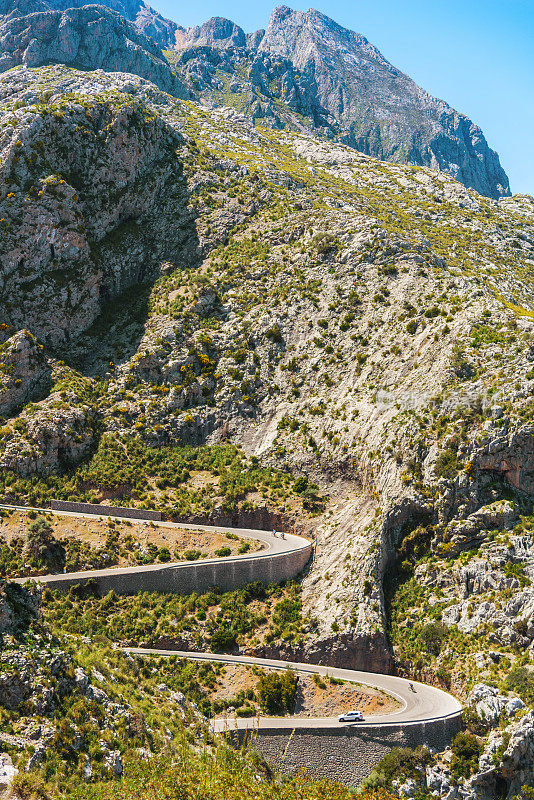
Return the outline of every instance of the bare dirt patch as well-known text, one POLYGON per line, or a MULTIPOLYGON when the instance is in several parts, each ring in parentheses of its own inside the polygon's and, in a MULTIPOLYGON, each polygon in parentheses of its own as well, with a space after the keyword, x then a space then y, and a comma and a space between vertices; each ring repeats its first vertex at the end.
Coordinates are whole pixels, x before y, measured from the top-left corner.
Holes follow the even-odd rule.
POLYGON ((229 557, 246 552, 253 552, 263 548, 262 543, 249 539, 242 538, 230 531, 219 533, 198 529, 190 530, 179 527, 158 525, 154 522, 75 517, 50 514, 37 515, 33 512, 13 511, 0 518, 0 539, 10 546, 18 539, 24 539, 30 526, 37 516, 44 516, 53 528, 53 537, 65 544, 69 539, 85 545, 83 552, 88 562, 86 568, 92 568, 91 555, 94 551, 108 554, 109 565, 118 567, 157 561, 194 560, 199 558, 225 556, 229 557))
MULTIPOLYGON (((378 689, 345 681, 340 683, 321 677, 298 674, 298 679, 294 716, 307 718, 337 716, 350 710, 361 710, 365 716, 389 713, 399 708, 400 704, 397 700, 378 689)), ((246 705, 254 711, 251 716, 261 710, 255 697, 257 681, 260 675, 270 671, 243 665, 226 665, 216 684, 212 699, 225 705, 230 702, 229 714, 233 717, 235 708, 243 709, 246 705), (250 689, 255 693, 253 698, 250 689)))

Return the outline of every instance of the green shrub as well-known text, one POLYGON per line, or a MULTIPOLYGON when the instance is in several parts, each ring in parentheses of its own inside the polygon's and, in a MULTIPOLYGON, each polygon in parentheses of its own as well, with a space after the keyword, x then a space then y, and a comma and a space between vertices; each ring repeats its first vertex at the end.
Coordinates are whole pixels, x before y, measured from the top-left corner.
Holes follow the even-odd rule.
POLYGON ((212 634, 210 638, 210 644, 213 649, 218 650, 228 650, 234 648, 237 644, 237 635, 235 630, 231 628, 229 624, 221 624, 212 634))
POLYGON ((283 673, 268 673, 260 676, 257 686, 257 694, 260 705, 266 711, 272 714, 280 714, 291 713, 294 709, 296 689, 298 679, 291 670, 287 670, 283 673))
POLYGON ((441 478, 453 480, 463 466, 457 455, 456 450, 450 447, 443 450, 438 457, 436 461, 435 468, 436 475, 441 478))
POLYGON ((490 723, 478 716, 475 710, 471 708, 465 708, 462 712, 462 720, 464 725, 468 732, 480 736, 486 735, 490 728, 490 723))
POLYGON ((482 745, 474 734, 466 732, 461 732, 456 735, 451 746, 453 757, 451 760, 451 772, 455 778, 461 777, 468 778, 477 768, 479 759, 483 749, 482 745))
POLYGON ((504 682, 504 687, 508 690, 513 691, 519 695, 524 702, 530 705, 534 705, 534 672, 528 669, 524 666, 517 666, 507 676, 504 682))
POLYGON ((309 481, 306 476, 301 476, 296 479, 293 485, 293 489, 295 493, 300 494, 304 493, 308 487, 309 481))
POLYGON ((520 793, 514 796, 511 800, 534 800, 534 787, 525 785, 520 788, 520 793))
POLYGON ((341 245, 340 241, 333 234, 326 232, 315 234, 311 241, 311 245, 319 255, 325 256, 336 252, 340 249, 341 245))
POLYGON ((185 560, 189 561, 198 560, 201 556, 202 555, 201 551, 194 549, 189 549, 184 552, 184 556, 185 560))
POLYGON ((21 800, 50 800, 43 781, 40 777, 32 774, 19 773, 14 778, 11 784, 11 794, 21 800))
POLYGON ((283 341, 283 336, 280 327, 276 324, 275 324, 265 332, 265 336, 269 339, 274 343, 282 344, 284 340, 283 341))
POLYGON ((378 762, 369 776, 361 783, 361 788, 374 788, 391 786, 393 779, 405 780, 409 778, 416 779, 422 775, 426 766, 432 762, 432 757, 429 749, 425 746, 420 746, 414 749, 407 747, 394 748, 378 762))
POLYGON ((438 622, 432 622, 425 625, 421 630, 418 637, 420 644, 425 651, 434 655, 439 655, 443 644, 448 639, 449 633, 449 629, 444 623, 438 622))

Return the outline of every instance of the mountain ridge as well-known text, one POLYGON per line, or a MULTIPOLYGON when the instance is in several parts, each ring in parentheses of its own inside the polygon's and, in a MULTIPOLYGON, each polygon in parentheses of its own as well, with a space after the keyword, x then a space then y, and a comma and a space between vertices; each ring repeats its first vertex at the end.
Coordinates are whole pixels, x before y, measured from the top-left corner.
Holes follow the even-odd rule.
POLYGON ((249 34, 229 19, 217 16, 198 26, 187 28, 165 18, 147 4, 133 0, 110 0, 100 5, 100 29, 95 28, 96 20, 88 17, 81 0, 1 0, 0 13, 4 18, 0 31, 0 65, 5 69, 20 63, 31 66, 56 62, 92 69, 131 72, 154 82, 158 87, 177 96, 198 96, 217 105, 235 105, 259 124, 275 127, 308 128, 325 137, 337 139, 361 152, 387 161, 427 166, 451 174, 463 184, 493 198, 510 195, 509 182, 496 154, 489 146, 479 126, 441 100, 430 95, 390 63, 363 35, 346 29, 322 13, 311 9, 303 13, 282 5, 273 10, 266 29, 249 34), (139 32, 128 37, 111 15, 117 14, 139 32), (62 17, 35 19, 32 14, 62 12, 62 17), (66 50, 50 33, 55 28, 68 43, 66 50), (93 40, 97 30, 100 41, 110 51, 105 55, 93 40), (84 47, 76 49, 74 42, 82 37, 84 47))

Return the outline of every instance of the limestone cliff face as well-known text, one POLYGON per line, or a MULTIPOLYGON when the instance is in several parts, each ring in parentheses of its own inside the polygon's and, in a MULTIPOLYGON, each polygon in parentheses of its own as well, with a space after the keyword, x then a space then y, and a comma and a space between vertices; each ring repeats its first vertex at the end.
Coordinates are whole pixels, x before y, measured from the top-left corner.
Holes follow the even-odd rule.
POLYGON ((189 93, 173 72, 160 49, 132 24, 120 15, 101 6, 93 5, 59 11, 39 11, 22 15, 12 13, 0 19, 0 73, 18 65, 33 67, 53 62, 76 66, 85 69, 103 69, 109 72, 129 72, 151 81, 160 88, 176 96, 187 97, 189 93))
POLYGON ((345 29, 321 13, 313 10, 302 12, 280 6, 274 10, 258 51, 288 58, 300 72, 315 81, 318 102, 341 123, 341 139, 360 151, 386 160, 425 165, 450 173, 465 185, 491 198, 509 194, 508 179, 501 167, 496 153, 489 148, 480 128, 465 116, 455 111, 442 101, 432 97, 419 87, 406 75, 389 63, 376 48, 361 35, 345 29))
POLYGON ((244 47, 246 44, 246 36, 243 30, 230 20, 220 17, 213 17, 201 26, 196 26, 188 30, 187 46, 197 46, 206 45, 210 47, 220 48, 235 47, 244 47))
MULTIPOLYGON (((142 284, 156 274, 163 259, 173 257, 173 244, 165 231, 161 204, 174 199, 173 217, 181 213, 181 165, 174 152, 181 142, 177 134, 124 93, 113 104, 86 96, 80 103, 62 102, 62 90, 57 91, 57 105, 38 106, 42 96, 38 89, 14 113, 0 140, 2 157, 0 201, 3 235, 0 256, 0 277, 4 301, 0 312, 2 324, 15 328, 28 327, 43 341, 56 346, 80 335, 100 313, 104 304, 131 286, 142 284)), ((29 72, 21 68, 0 81, 0 101, 9 104, 14 92, 27 90, 29 72)), ((93 79, 110 89, 114 84, 103 74, 93 79)), ((116 78, 116 84, 127 88, 129 78, 116 78)), ((54 97, 54 88, 48 88, 48 95, 54 97)), ((186 222, 178 235, 185 235, 186 222)))
POLYGON ((0 415, 7 416, 12 413, 15 408, 28 402, 50 387, 51 383, 51 368, 42 345, 38 343, 33 335, 28 330, 21 330, 0 346, 0 415))

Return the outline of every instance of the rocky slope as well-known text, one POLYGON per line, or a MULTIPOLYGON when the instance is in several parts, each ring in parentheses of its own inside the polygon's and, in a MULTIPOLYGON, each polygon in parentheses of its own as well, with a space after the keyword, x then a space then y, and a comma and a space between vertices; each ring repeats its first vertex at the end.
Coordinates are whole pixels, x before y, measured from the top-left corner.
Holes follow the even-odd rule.
MULTIPOLYGON (((15 71, 1 80, 11 114, 5 135, 4 250, 5 336, 12 335, 22 322, 49 347, 49 358, 66 357, 91 381, 105 378, 112 382, 91 411, 113 435, 141 435, 151 442, 212 442, 229 435, 255 455, 335 485, 342 502, 319 525, 318 573, 310 578, 309 591, 319 609, 326 638, 339 650, 338 638, 328 629, 334 621, 356 641, 384 628, 381 594, 362 592, 365 579, 379 580, 391 561, 395 544, 415 522, 464 519, 500 496, 486 488, 498 479, 521 497, 532 495, 529 465, 530 264, 533 249, 531 224, 509 199, 505 209, 430 171, 381 164, 342 146, 317 143, 310 135, 260 133, 235 113, 183 107, 131 77, 82 76, 58 67, 39 71, 15 71), (142 331, 125 328, 120 304, 104 324, 92 325, 107 298, 145 283, 154 283, 150 298, 140 305, 142 331), (450 460, 454 482, 440 483, 441 459, 450 460), (324 580, 343 552, 347 568, 324 580), (55 144, 57 135, 72 142, 65 153, 55 144), (57 106, 55 102, 67 84, 72 95, 57 106), (40 217, 39 238, 32 239, 32 223, 40 217), (361 601, 354 609, 347 581, 361 601), (32 105, 45 94, 49 103, 32 105)), ((22 412, 34 421, 49 408, 63 414, 90 404, 71 382, 67 403, 54 396, 22 412)), ((6 453, 20 453, 27 425, 22 423, 5 431, 6 453)), ((34 469, 15 456, 3 462, 22 474, 34 469)))
MULTIPOLYGON (((0 756, 0 796, 4 798, 49 797, 52 788, 64 796, 77 797, 81 786, 121 778, 126 760, 146 761, 165 751, 167 759, 173 758, 179 740, 183 754, 205 734, 205 721, 197 705, 176 688, 181 685, 192 698, 196 693, 179 663, 146 668, 131 657, 101 642, 99 646, 77 637, 58 639, 40 619, 39 610, 42 599, 37 591, 29 592, 15 584, 1 582, 0 587, 0 756)), ((211 668, 198 674, 199 683, 209 682, 211 668)))
MULTIPOLYGON (((524 196, 491 200, 468 189, 443 172, 380 162, 340 143, 320 142, 312 133, 257 128, 235 109, 213 109, 176 99, 133 75, 78 72, 61 65, 37 69, 16 68, 0 78, 2 154, 0 190, 2 333, 0 402, 6 419, 0 431, 0 494, 10 499, 38 504, 53 496, 91 498, 126 497, 128 502, 163 507, 178 517, 189 472, 153 457, 161 446, 202 445, 198 515, 232 514, 292 520, 317 537, 316 559, 303 580, 303 610, 315 620, 314 633, 298 643, 282 637, 270 645, 279 652, 375 670, 399 669, 452 687, 463 699, 480 680, 530 700, 521 682, 505 683, 513 670, 532 667, 532 575, 534 315, 531 286, 534 257, 534 199, 524 196), (251 465, 276 476, 271 484, 256 480, 226 493, 223 505, 210 504, 210 481, 226 481, 216 447, 229 441, 243 449, 242 473, 251 465), (113 460, 118 452, 127 455, 124 477, 113 460)), ((445 763, 442 796, 485 800, 503 779, 510 798, 531 767, 517 767, 520 749, 530 752, 530 717, 511 717, 508 743, 485 731, 480 765, 461 781, 464 793, 446 795, 457 777, 445 763), (480 792, 489 751, 498 759, 480 792)))
POLYGON ((143 2, 114 0, 90 7, 67 0, 5 0, 0 6, 0 72, 20 63, 29 67, 58 62, 79 68, 131 72, 154 82, 159 88, 179 97, 188 97, 188 90, 218 105, 235 106, 256 121, 278 128, 307 129, 339 140, 364 153, 393 162, 421 165, 449 173, 468 187, 492 198, 510 194, 508 179, 495 152, 489 148, 480 127, 442 101, 432 97, 391 64, 363 36, 343 28, 318 11, 296 12, 285 6, 274 9, 267 28, 248 35, 230 20, 215 16, 202 25, 186 29, 164 18, 143 2))
MULTIPOLYGON (((19 8, 4 7, 6 15, 0 18, 0 73, 20 64, 31 67, 58 62, 84 69, 103 69, 107 71, 130 72, 151 81, 165 91, 180 97, 188 97, 188 92, 169 65, 158 46, 122 16, 99 5, 74 8, 69 4, 65 10, 33 10, 29 13, 19 13, 19 8)), ((46 3, 37 4, 46 8, 46 3)))

